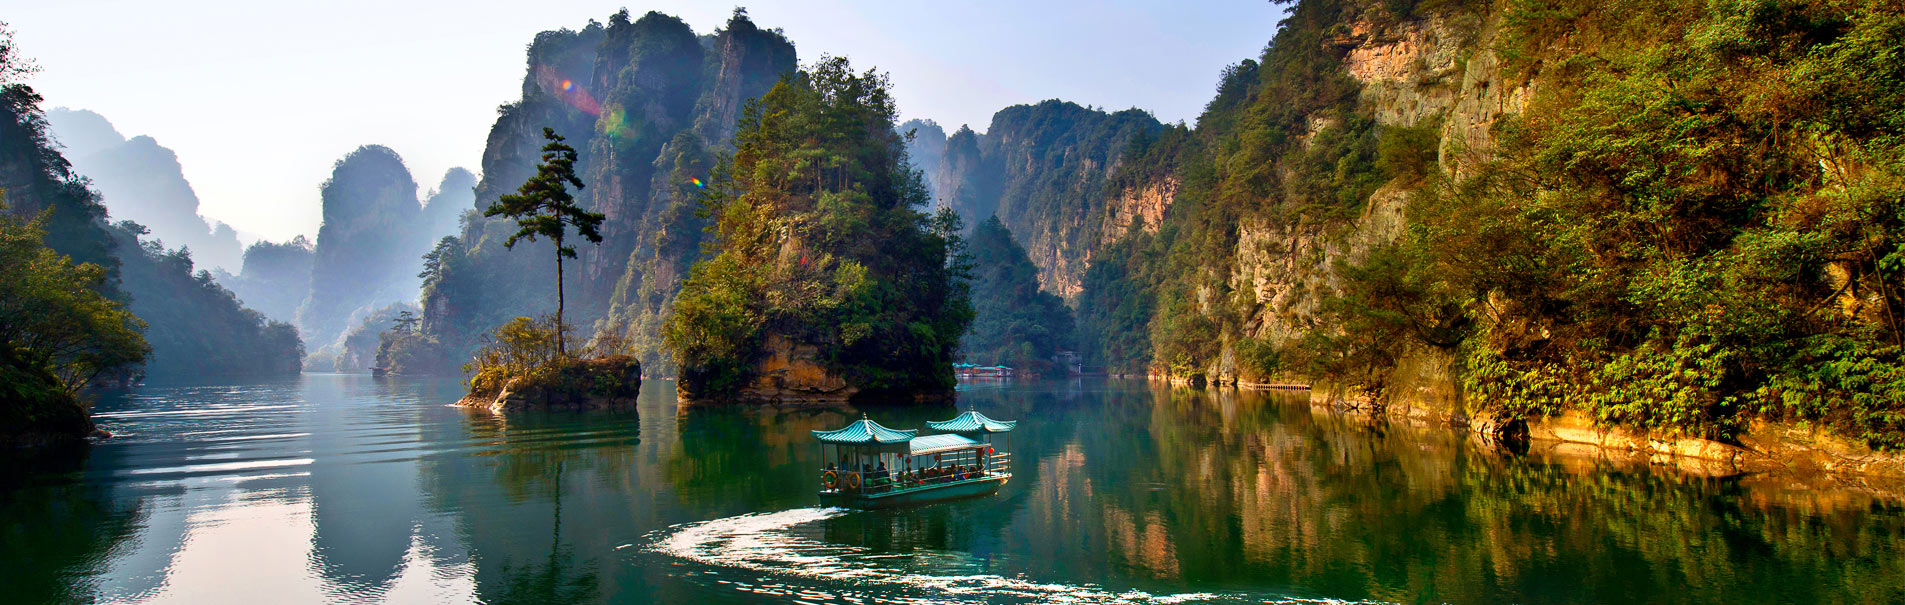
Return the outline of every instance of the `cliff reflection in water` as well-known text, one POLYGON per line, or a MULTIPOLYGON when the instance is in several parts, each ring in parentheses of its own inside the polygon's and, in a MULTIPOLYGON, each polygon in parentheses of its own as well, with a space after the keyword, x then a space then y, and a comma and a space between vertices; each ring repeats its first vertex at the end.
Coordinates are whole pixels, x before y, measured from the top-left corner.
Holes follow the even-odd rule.
POLYGON ((1090 393, 1092 403, 1074 406, 1075 394, 973 391, 966 399, 1024 417, 1066 418, 1065 422, 1030 422, 1019 439, 1020 488, 1001 495, 1018 510, 998 536, 1030 576, 1097 575, 1154 578, 1167 586, 1254 593, 1269 587, 1345 599, 1484 601, 1643 600, 1711 602, 1804 601, 1835 593, 1857 601, 1895 601, 1905 596, 1905 522, 1898 504, 1847 491, 1746 489, 1739 479, 1700 478, 1581 459, 1543 460, 1475 446, 1457 431, 1388 426, 1309 407, 1307 395, 1155 387, 1090 393), (1085 407, 1087 413, 1040 412, 1085 407))
POLYGON ((1455 431, 1379 425, 1310 408, 1305 396, 1161 388, 1140 382, 1100 381, 999 384, 964 389, 957 405, 872 405, 859 409, 678 408, 666 381, 646 390, 636 411, 494 415, 446 406, 460 394, 458 382, 314 375, 291 381, 245 385, 156 386, 101 404, 100 416, 119 436, 68 462, 18 461, 0 479, 0 590, 29 602, 290 601, 486 602, 916 602, 960 595, 985 602, 1101 602, 1272 601, 1314 597, 1408 601, 1897 602, 1905 598, 1905 509, 1853 490, 1778 489, 1770 478, 1713 479, 1579 458, 1542 459, 1480 448, 1455 431), (1010 435, 1015 477, 995 496, 892 511, 857 512, 814 508, 819 452, 808 431, 838 427, 864 414, 888 426, 915 427, 963 409, 1022 421, 1010 435))

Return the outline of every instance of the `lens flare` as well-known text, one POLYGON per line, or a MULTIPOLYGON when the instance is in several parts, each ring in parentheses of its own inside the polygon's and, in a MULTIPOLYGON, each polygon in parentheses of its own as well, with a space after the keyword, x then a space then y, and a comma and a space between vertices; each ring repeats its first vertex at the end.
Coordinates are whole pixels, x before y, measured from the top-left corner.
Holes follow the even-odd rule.
POLYGON ((690 183, 698 188, 706 189, 706 184, 701 179, 693 177, 692 176, 689 180, 690 183))
POLYGON ((602 112, 601 104, 590 95, 585 85, 561 77, 555 69, 546 65, 538 65, 533 68, 535 80, 542 89, 551 93, 564 102, 578 110, 593 115, 600 116, 602 112))

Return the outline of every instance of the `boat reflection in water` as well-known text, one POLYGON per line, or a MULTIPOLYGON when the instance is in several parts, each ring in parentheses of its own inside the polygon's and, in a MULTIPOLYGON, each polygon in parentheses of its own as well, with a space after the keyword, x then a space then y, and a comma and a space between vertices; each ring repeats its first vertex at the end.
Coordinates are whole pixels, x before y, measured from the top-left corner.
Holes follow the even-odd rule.
POLYGON ((940 433, 920 437, 916 429, 898 430, 886 427, 864 417, 841 429, 811 432, 822 444, 822 460, 829 461, 821 473, 820 501, 825 505, 861 508, 882 508, 993 494, 1010 479, 1010 453, 1004 450, 1006 433, 1016 427, 1016 421, 996 421, 976 411, 967 411, 950 420, 927 422, 927 427, 940 433))

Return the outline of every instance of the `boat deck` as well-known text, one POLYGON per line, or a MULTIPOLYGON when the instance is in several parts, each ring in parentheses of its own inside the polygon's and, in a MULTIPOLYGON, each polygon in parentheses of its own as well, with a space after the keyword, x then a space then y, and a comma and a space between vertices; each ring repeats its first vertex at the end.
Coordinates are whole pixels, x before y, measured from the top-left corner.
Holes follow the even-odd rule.
POLYGON ((819 495, 823 504, 833 506, 848 506, 858 508, 886 508, 993 494, 1012 477, 1010 473, 996 472, 973 478, 937 483, 930 483, 887 489, 875 492, 856 492, 840 490, 822 490, 819 495))

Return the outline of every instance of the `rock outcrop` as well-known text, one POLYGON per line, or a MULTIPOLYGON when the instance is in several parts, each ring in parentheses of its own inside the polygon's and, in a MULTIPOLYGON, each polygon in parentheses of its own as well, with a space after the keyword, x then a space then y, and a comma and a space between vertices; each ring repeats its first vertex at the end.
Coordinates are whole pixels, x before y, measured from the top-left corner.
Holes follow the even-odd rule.
MULTIPOLYGON (((1133 138, 1155 136, 1165 127, 1149 114, 1136 108, 1111 113, 1058 100, 1049 100, 1037 104, 1006 107, 995 114, 984 136, 963 126, 943 141, 914 140, 910 148, 915 164, 927 177, 941 203, 958 211, 968 227, 975 226, 996 213, 1040 268, 1039 282, 1045 290, 1069 298, 1077 294, 1091 253, 1107 240, 1107 217, 1130 217, 1133 209, 1111 208, 1124 202, 1125 194, 1106 195, 1105 186, 1133 138)), ((1138 192, 1139 197, 1157 193, 1138 192)))
MULTIPOLYGON (((315 244, 309 297, 298 313, 299 327, 309 343, 328 345, 346 332, 353 314, 397 301, 416 299, 415 265, 424 250, 414 233, 421 213, 416 184, 398 154, 383 146, 371 145, 358 148, 337 163, 332 175, 322 187, 323 221, 315 244)), ((312 362, 330 362, 314 354, 312 362)))
POLYGON ((678 384, 678 399, 687 404, 734 403, 790 405, 822 405, 843 404, 861 391, 846 380, 826 369, 819 359, 817 347, 794 342, 778 334, 769 334, 765 341, 763 355, 754 380, 740 389, 734 397, 727 399, 713 399, 688 387, 685 381, 678 384))
POLYGON ((457 402, 457 406, 477 408, 500 413, 530 410, 584 410, 629 407, 635 404, 641 385, 641 364, 629 355, 593 359, 557 361, 536 369, 527 375, 511 377, 499 384, 473 384, 471 392, 457 402))
MULTIPOLYGON (((699 253, 706 220, 696 215, 702 190, 721 151, 727 149, 742 108, 797 66, 794 45, 778 32, 759 28, 739 10, 719 31, 699 36, 680 19, 654 12, 633 17, 625 11, 580 29, 541 32, 529 48, 521 99, 504 106, 490 132, 472 205, 479 209, 514 191, 535 171, 543 126, 553 127, 578 150, 577 170, 586 187, 575 193, 580 204, 606 215, 601 246, 581 246, 571 271, 566 311, 583 336, 609 333, 626 340, 650 372, 673 373, 673 362, 661 347, 659 332, 690 265, 699 253)), ((449 252, 459 267, 424 292, 424 332, 446 349, 445 358, 462 358, 475 349, 482 333, 512 317, 547 313, 552 299, 544 293, 555 278, 547 242, 521 242, 510 252, 501 243, 517 227, 503 218, 471 221, 449 252)))

